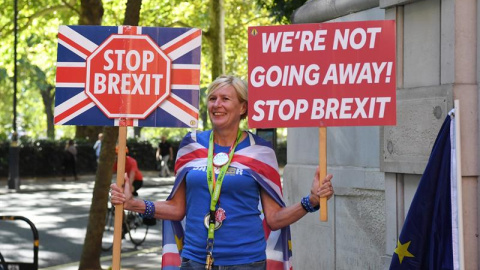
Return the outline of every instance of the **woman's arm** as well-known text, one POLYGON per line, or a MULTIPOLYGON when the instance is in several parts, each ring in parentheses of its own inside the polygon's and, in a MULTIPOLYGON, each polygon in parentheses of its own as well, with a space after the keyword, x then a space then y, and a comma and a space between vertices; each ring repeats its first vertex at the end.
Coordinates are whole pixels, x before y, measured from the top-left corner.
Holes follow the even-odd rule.
MULTIPOLYGON (((157 219, 176 220, 179 221, 183 219, 185 214, 185 207, 186 203, 185 192, 185 181, 182 181, 177 191, 172 199, 167 201, 154 201, 155 208, 155 212, 154 217, 157 219)), ((145 213, 146 207, 145 202, 141 199, 137 199, 133 197, 131 192, 132 188, 130 183, 126 178, 124 191, 115 183, 111 185, 111 203, 115 205, 123 204, 125 210, 128 210, 140 213, 145 213)))
MULTIPOLYGON (((261 193, 261 197, 264 214, 267 225, 269 226, 271 230, 277 230, 287 226, 297 221, 307 214, 307 212, 302 206, 300 202, 287 207, 282 207, 276 203, 272 197, 270 197, 262 188, 261 193)), ((317 168, 310 193, 309 197, 311 206, 315 207, 319 205, 319 197, 325 197, 330 198, 334 192, 331 183, 332 175, 327 175, 320 186, 319 183, 319 169, 317 168)))

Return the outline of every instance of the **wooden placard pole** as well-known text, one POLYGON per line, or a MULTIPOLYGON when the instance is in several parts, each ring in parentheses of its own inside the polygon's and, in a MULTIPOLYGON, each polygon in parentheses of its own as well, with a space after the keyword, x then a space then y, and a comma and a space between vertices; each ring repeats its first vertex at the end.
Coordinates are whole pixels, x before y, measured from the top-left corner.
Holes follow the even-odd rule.
MULTIPOLYGON (((124 213, 123 205, 116 205, 115 208, 114 231, 113 247, 112 256, 112 270, 120 270, 121 248, 122 235, 123 211, 124 213)), ((117 165, 117 178, 116 182, 118 186, 123 187, 124 185, 125 166, 126 152, 126 144, 127 126, 120 126, 119 129, 118 142, 117 165)))
MULTIPOLYGON (((326 127, 320 127, 319 130, 319 163, 320 173, 319 177, 320 185, 322 184, 323 180, 326 176, 327 172, 327 131, 326 127)), ((327 203, 327 197, 321 197, 320 200, 320 221, 326 222, 328 220, 327 203)))

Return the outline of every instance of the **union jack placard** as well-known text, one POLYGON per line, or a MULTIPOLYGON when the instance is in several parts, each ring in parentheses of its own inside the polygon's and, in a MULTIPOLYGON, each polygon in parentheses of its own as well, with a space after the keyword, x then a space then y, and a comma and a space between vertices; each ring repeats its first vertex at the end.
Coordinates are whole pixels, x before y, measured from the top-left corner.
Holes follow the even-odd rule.
POLYGON ((60 26, 58 36, 57 66, 54 121, 56 125, 136 126, 149 127, 198 127, 199 104, 201 43, 201 30, 193 28, 168 28, 125 26, 60 26))

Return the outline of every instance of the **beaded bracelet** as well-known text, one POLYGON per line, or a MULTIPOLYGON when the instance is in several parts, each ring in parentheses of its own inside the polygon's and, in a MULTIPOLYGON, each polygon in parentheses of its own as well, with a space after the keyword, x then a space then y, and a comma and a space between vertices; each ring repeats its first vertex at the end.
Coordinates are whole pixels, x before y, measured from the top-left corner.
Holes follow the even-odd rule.
POLYGON ((301 199, 301 204, 302 206, 305 210, 306 211, 310 213, 314 212, 318 210, 319 210, 320 206, 319 205, 315 207, 312 206, 309 199, 309 195, 306 196, 301 199))
POLYGON ((144 200, 144 201, 146 208, 145 213, 139 215, 143 218, 154 218, 155 214, 155 206, 153 202, 151 201, 144 200))

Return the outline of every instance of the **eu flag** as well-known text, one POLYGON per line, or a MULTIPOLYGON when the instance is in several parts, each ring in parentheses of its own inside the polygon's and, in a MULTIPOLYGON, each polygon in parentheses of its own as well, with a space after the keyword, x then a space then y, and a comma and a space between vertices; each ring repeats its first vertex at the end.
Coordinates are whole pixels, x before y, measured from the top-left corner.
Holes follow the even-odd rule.
POLYGON ((456 144, 451 139, 451 130, 455 131, 454 127, 451 128, 452 116, 448 115, 442 126, 434 144, 429 160, 414 197, 409 210, 392 258, 390 269, 454 269, 454 260, 453 251, 455 247, 452 243, 452 202, 456 203, 456 199, 451 197, 451 146, 456 144))

